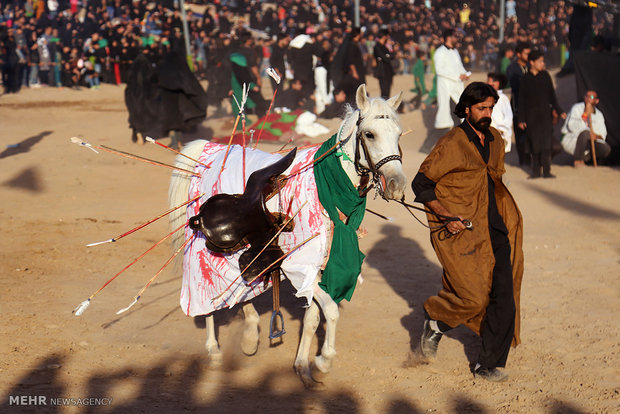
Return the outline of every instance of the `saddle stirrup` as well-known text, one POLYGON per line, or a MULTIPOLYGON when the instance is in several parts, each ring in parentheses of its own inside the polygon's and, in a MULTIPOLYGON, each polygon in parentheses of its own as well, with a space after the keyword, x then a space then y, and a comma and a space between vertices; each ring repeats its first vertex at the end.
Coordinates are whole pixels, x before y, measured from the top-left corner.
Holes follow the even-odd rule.
POLYGON ((271 273, 272 284, 273 304, 273 309, 270 322, 270 328, 269 339, 276 339, 282 337, 286 332, 284 326, 284 322, 282 314, 280 310, 279 288, 280 286, 280 274, 279 270, 276 270, 271 273), (281 329, 276 331, 277 320, 279 318, 281 329))

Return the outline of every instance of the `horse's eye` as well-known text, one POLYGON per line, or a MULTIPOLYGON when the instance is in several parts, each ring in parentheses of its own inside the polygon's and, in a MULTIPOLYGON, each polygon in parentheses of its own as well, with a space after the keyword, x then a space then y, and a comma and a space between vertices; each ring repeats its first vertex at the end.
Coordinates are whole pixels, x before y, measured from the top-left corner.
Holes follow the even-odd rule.
POLYGON ((373 133, 369 131, 365 131, 364 134, 365 138, 370 139, 374 139, 374 137, 373 133))

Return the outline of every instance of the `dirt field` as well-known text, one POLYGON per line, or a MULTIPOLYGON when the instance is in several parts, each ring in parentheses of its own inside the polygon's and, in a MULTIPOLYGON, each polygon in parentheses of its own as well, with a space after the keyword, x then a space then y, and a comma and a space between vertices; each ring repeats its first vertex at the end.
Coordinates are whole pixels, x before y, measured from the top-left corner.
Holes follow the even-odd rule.
MULTIPOLYGON (((398 204, 369 199, 369 208, 394 218, 392 223, 368 214, 363 222, 370 234, 360 242, 367 257, 363 269, 364 283, 358 286, 351 302, 342 302, 335 365, 318 390, 305 390, 292 369, 303 314, 302 301, 295 298, 288 283, 283 284, 283 309, 287 333, 279 346, 269 346, 268 331, 271 295, 264 295, 255 302, 262 316, 259 351, 253 358, 242 355, 238 342, 243 322, 238 308, 217 315, 219 342, 226 356, 223 368, 211 368, 204 349, 204 321, 187 318, 179 307, 180 274, 167 270, 155 281, 135 307, 120 316, 115 311, 125 307, 171 254, 165 243, 111 283, 79 318, 71 310, 168 232, 164 219, 115 243, 88 248, 84 245, 117 236, 166 210, 169 170, 103 153, 98 154, 70 143, 70 137, 80 135, 93 144, 109 146, 170 163, 175 155, 156 146, 131 144, 122 87, 104 85, 100 91, 35 89, 0 98, 0 301, 3 318, 0 324, 0 412, 84 412, 333 413, 616 413, 620 411, 620 241, 620 169, 607 167, 574 169, 567 154, 557 156, 552 167, 556 180, 527 180, 528 172, 516 166, 516 153, 508 153, 505 180, 520 206, 525 220, 525 270, 522 294, 522 345, 512 351, 508 361, 509 382, 495 384, 474 380, 470 370, 478 355, 478 338, 464 327, 453 330, 441 341, 437 362, 424 365, 417 356, 425 299, 440 290, 441 269, 429 242, 428 232, 398 204)), ((403 113, 403 128, 413 130, 402 141, 406 173, 411 181, 425 155, 422 151, 434 110, 403 113)), ((194 135, 184 139, 230 134, 224 119, 208 119, 194 135)), ((575 102, 573 79, 565 77, 557 88, 565 111, 575 102)), ((394 90, 404 90, 410 99, 411 77, 398 77, 394 90)), ((323 333, 321 327, 312 352, 319 350, 323 333)), ((373 78, 368 87, 374 97, 379 89, 373 78)), ((264 143, 263 148, 272 152, 282 144, 264 143)), ((321 122, 335 131, 338 122, 321 122)), ((414 200, 408 187, 407 201, 414 200)))

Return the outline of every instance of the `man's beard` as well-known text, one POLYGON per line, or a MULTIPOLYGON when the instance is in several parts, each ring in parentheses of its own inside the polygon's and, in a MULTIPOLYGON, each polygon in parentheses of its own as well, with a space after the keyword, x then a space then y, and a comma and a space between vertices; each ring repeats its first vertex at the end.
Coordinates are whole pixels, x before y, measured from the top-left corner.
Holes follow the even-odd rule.
POLYGON ((490 117, 484 117, 477 120, 479 121, 474 121, 470 119, 469 121, 475 129, 480 130, 478 131, 484 132, 488 130, 490 126, 492 121, 490 117))

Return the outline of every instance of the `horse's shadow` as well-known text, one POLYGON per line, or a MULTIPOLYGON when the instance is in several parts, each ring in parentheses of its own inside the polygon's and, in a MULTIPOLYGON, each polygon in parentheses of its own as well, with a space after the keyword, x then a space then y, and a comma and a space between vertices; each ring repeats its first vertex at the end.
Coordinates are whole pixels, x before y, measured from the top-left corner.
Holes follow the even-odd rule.
MULTIPOLYGON (((411 309, 411 312, 401 317, 401 324, 408 332, 410 336, 410 350, 419 355, 419 342, 422 332, 424 317, 424 303, 427 298, 437 294, 442 287, 441 281, 442 267, 426 258, 423 250, 418 242, 403 235, 401 227, 393 224, 385 224, 381 229, 383 238, 375 243, 371 250, 367 252, 365 263, 379 272, 394 291, 406 301, 411 309)), ((470 362, 476 360, 479 346, 476 335, 465 328, 461 327, 450 331, 446 335, 455 339, 463 344, 465 353, 470 362)))
MULTIPOLYGON (((290 318, 285 316, 285 325, 291 320, 298 321, 302 321, 305 313, 306 298, 295 297, 295 289, 287 279, 283 279, 280 284, 280 307, 290 313, 290 318)), ((237 318, 243 318, 242 303, 240 303, 231 310, 224 309, 214 312, 216 337, 220 339, 219 330, 220 327, 228 326, 237 318)), ((251 300, 262 321, 271 317, 273 308, 273 290, 269 289, 251 300)), ((206 327, 206 315, 194 317, 194 324, 196 328, 204 330, 206 327)), ((261 329, 260 336, 261 341, 265 340, 269 334, 261 329)), ((275 347, 281 344, 283 341, 275 340, 270 342, 270 347, 275 347)), ((323 336, 321 330, 317 330, 317 336, 322 342, 323 336)), ((261 328, 265 326, 261 321, 261 328)), ((285 326, 285 330, 289 329, 285 326)), ((302 332, 299 332, 300 337, 302 332)))

